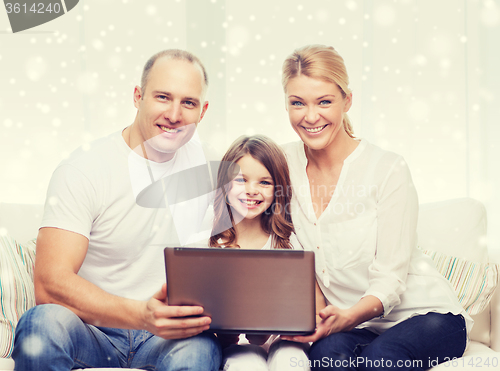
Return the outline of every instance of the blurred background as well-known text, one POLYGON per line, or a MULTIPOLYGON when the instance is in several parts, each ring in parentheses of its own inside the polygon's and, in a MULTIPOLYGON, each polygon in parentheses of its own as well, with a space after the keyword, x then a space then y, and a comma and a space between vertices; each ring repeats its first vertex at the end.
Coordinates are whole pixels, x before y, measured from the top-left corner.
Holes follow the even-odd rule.
POLYGON ((288 123, 281 80, 281 63, 295 48, 312 43, 333 45, 344 58, 350 77, 354 103, 349 113, 356 135, 384 148, 402 154, 409 164, 422 203, 461 197, 474 197, 486 204, 489 221, 489 247, 500 249, 500 146, 497 139, 500 135, 500 0, 274 0, 154 0, 82 0, 75 8, 62 17, 32 29, 13 34, 6 13, 0 4, 0 202, 43 203, 49 179, 56 165, 74 149, 94 139, 129 126, 135 117, 132 95, 146 60, 157 51, 168 48, 188 49, 198 55, 207 67, 210 80, 209 96, 210 108, 199 126, 200 136, 224 152, 233 140, 243 134, 263 133, 282 144, 298 139, 288 123))

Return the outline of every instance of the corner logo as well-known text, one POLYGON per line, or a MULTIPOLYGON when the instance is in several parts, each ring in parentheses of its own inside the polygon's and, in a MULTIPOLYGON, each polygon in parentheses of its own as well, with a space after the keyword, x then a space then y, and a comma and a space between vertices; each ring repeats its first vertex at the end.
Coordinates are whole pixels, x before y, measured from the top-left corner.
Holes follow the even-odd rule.
POLYGON ((79 0, 16 0, 4 0, 4 2, 12 30, 14 33, 35 27, 53 20, 63 15, 71 10, 78 4, 79 0))

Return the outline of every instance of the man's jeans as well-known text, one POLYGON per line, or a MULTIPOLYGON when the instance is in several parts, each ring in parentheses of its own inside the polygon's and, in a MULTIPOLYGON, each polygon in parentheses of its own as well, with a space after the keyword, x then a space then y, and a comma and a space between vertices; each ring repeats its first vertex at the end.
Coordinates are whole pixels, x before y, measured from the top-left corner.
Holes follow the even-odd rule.
POLYGON ((67 308, 54 304, 38 305, 26 312, 21 318, 17 327, 13 355, 16 371, 32 371, 36 370, 51 371, 66 371, 75 368, 89 368, 93 367, 112 368, 134 368, 165 371, 182 370, 219 370, 221 362, 221 352, 219 343, 213 334, 204 333, 197 336, 181 340, 166 340, 142 330, 131 330, 97 327, 83 323, 80 318, 67 308))
POLYGON ((310 349, 309 356, 312 370, 355 370, 370 371, 393 370, 401 371, 405 370, 420 371, 436 366, 440 363, 451 360, 455 357, 461 357, 465 349, 467 336, 464 318, 460 315, 432 313, 424 315, 418 315, 410 318, 394 326, 380 335, 375 334, 366 329, 356 329, 346 332, 335 333, 314 343, 310 349))

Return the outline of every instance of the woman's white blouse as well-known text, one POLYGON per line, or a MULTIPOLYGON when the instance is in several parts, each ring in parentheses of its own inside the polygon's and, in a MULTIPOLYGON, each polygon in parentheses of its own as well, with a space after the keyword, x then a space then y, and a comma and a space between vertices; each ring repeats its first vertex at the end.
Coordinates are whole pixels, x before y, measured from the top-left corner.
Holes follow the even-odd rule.
MULTIPOLYGON (((311 197, 311 190, 306 172, 307 160, 302 141, 285 146, 293 189, 291 211, 297 237, 304 249, 314 251, 317 279, 328 303, 344 309, 353 306, 363 297, 369 295, 377 297, 383 305, 384 313, 380 318, 375 318, 360 325, 379 333, 412 316, 430 312, 462 314, 466 320, 469 332, 473 322, 461 306, 449 282, 436 271, 431 260, 417 249, 416 229, 418 213, 418 199, 407 164, 402 157, 361 140, 357 147, 345 160, 331 200, 321 215, 317 219, 311 197)), ((312 185, 313 191, 325 194, 332 190, 312 185)))

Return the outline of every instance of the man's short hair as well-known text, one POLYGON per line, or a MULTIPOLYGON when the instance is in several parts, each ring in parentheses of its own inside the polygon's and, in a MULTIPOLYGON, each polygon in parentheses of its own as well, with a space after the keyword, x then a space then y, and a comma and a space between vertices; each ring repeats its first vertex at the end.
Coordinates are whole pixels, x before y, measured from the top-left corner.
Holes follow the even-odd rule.
POLYGON ((141 87, 144 95, 144 90, 148 81, 149 75, 152 68, 157 59, 164 57, 179 60, 184 60, 196 65, 197 65, 201 68, 204 78, 205 88, 208 87, 208 77, 205 68, 199 58, 193 54, 187 51, 178 49, 168 49, 159 52, 153 55, 146 63, 143 70, 141 80, 141 87))

